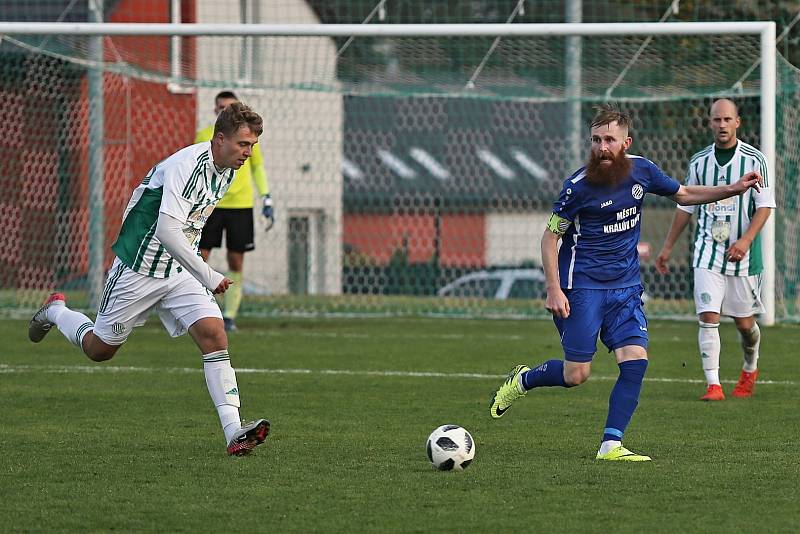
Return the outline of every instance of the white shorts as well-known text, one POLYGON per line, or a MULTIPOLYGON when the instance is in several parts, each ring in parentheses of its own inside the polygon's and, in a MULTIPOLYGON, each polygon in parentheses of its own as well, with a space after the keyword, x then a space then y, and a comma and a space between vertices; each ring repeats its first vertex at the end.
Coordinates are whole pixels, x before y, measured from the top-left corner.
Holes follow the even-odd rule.
POLYGON ((197 320, 208 317, 223 318, 215 297, 196 279, 185 270, 174 274, 167 278, 153 278, 135 272, 123 264, 117 258, 110 269, 94 326, 94 334, 108 345, 122 345, 135 327, 143 325, 152 311, 157 312, 162 323, 172 337, 177 337, 185 333, 197 320))
POLYGON ((697 315, 706 312, 713 312, 731 317, 748 317, 766 312, 761 300, 761 275, 739 276, 725 275, 702 268, 694 268, 694 296, 697 315))

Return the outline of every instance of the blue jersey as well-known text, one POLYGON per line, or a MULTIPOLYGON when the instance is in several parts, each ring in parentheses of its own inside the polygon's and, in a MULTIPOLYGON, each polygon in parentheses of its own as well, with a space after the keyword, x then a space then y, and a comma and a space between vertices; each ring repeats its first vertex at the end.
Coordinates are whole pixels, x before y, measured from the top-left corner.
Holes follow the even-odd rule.
POLYGON ((647 159, 637 156, 628 155, 632 164, 631 174, 615 187, 591 185, 586 179, 585 166, 566 180, 558 200, 554 204, 553 213, 571 223, 563 235, 558 259, 561 288, 609 289, 630 287, 640 284, 640 267, 637 246, 640 238, 641 210, 645 193, 652 193, 662 196, 671 196, 678 192, 680 184, 647 159))

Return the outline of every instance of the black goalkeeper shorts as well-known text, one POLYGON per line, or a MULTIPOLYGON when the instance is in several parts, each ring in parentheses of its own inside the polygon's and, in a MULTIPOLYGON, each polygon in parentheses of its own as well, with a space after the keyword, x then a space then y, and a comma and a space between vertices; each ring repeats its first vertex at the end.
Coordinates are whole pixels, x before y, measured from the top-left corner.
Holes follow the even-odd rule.
POLYGON ((226 248, 230 251, 237 252, 245 252, 254 250, 254 224, 252 208, 216 208, 207 221, 202 231, 199 248, 205 250, 221 247, 223 232, 225 233, 226 248))

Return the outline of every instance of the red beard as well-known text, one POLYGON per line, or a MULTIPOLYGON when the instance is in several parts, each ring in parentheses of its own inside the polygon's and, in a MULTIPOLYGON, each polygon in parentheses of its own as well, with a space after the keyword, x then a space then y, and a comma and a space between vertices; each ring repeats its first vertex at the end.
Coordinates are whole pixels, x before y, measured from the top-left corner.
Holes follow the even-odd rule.
POLYGON ((611 156, 611 165, 603 163, 605 161, 601 154, 597 154, 593 151, 590 151, 589 158, 586 168, 586 176, 589 183, 600 186, 615 186, 628 177, 631 171, 632 165, 631 161, 627 157, 624 149, 622 149, 619 154, 611 156))

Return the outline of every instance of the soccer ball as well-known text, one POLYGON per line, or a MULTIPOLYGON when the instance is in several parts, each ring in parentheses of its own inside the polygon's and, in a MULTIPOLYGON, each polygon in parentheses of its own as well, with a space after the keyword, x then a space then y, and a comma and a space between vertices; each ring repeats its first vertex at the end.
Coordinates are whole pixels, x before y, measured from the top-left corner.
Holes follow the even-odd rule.
POLYGON ((470 433, 458 425, 449 424, 440 426, 433 431, 428 438, 426 447, 428 459, 438 470, 464 470, 469 466, 475 456, 475 443, 470 433))

